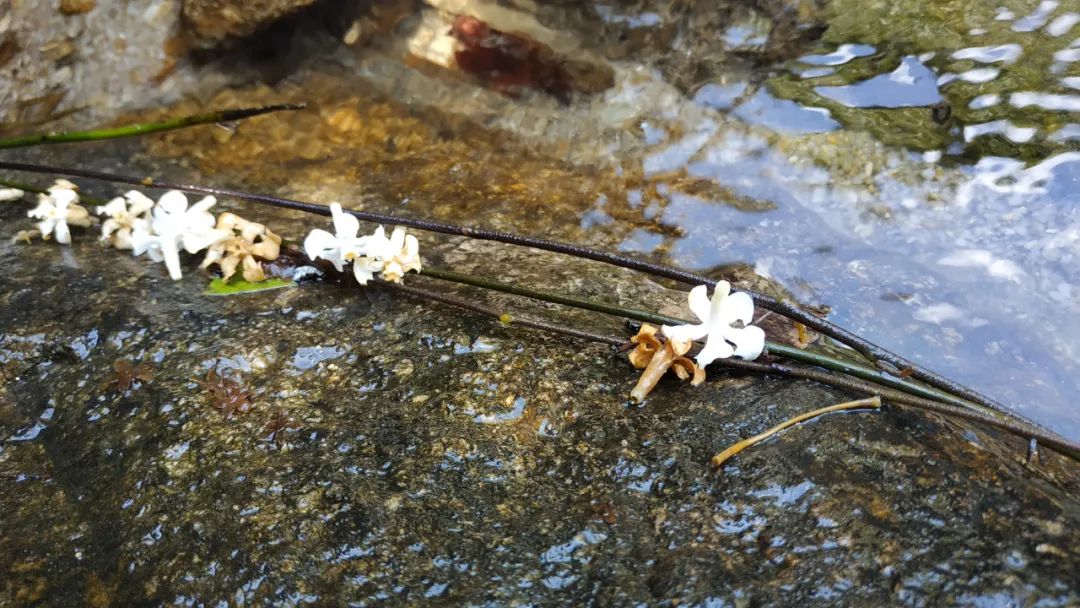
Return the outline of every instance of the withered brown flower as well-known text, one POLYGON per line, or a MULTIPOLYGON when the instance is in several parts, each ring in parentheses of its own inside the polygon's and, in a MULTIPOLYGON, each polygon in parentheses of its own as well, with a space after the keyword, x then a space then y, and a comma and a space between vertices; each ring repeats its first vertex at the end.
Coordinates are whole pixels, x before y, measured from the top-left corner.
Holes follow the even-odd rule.
POLYGON ((628 355, 631 362, 637 369, 644 369, 637 384, 631 392, 631 399, 640 403, 654 390, 661 377, 670 369, 682 380, 689 380, 694 387, 705 381, 705 371, 692 360, 685 356, 692 346, 692 342, 667 339, 663 342, 658 336, 658 328, 644 323, 638 333, 631 340, 636 346, 628 355))
POLYGON ((260 262, 276 259, 280 252, 281 238, 269 230, 264 225, 244 219, 230 212, 225 212, 218 216, 216 229, 229 231, 231 236, 218 241, 210 246, 201 267, 206 268, 214 264, 220 265, 224 281, 228 281, 236 272, 238 266, 242 266, 242 275, 245 281, 254 283, 264 281, 266 276, 260 262))

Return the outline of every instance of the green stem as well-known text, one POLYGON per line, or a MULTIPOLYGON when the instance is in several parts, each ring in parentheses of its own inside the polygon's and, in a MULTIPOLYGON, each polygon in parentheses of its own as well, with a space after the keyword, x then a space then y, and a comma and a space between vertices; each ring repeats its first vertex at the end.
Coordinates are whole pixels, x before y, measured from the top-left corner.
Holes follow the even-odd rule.
POLYGON ((185 128, 198 125, 234 121, 272 112, 297 110, 306 107, 302 104, 279 104, 254 108, 246 108, 220 111, 183 117, 157 122, 143 123, 118 127, 78 131, 40 133, 0 140, 0 149, 24 147, 46 144, 53 144, 83 142, 137 136, 185 128))
MULTIPOLYGON (((685 320, 650 312, 597 301, 530 288, 427 266, 419 273, 423 276, 492 290, 533 299, 640 321, 664 325, 681 325, 689 323, 685 320)), ((963 400, 946 393, 885 374, 875 369, 855 363, 769 341, 766 345, 766 351, 774 355, 840 372, 902 391, 915 396, 940 401, 998 417, 1003 415, 986 407, 963 400)))
MULTIPOLYGON (((1035 438, 1045 445, 1080 463, 1080 446, 1052 432, 1037 428, 1023 420, 988 415, 969 409, 922 398, 855 378, 823 370, 776 363, 763 363, 730 358, 717 361, 720 366, 748 372, 806 379, 846 390, 865 393, 888 401, 894 405, 910 407, 982 424, 1009 432, 1023 438, 1035 438)), ((630 343, 626 340, 570 328, 540 320, 514 318, 504 312, 448 295, 410 286, 378 281, 379 286, 429 300, 448 304, 498 319, 504 323, 519 325, 623 348, 630 343)))

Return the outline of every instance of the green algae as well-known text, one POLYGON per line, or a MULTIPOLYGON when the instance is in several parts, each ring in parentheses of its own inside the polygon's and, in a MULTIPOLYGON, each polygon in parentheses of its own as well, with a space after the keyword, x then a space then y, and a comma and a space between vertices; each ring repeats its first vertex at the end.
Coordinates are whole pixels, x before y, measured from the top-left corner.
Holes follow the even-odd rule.
POLYGON ((1012 92, 1075 94, 1061 81, 1062 77, 1080 74, 1077 63, 1060 63, 1053 54, 1069 47, 1073 36, 1053 36, 1041 29, 1034 31, 1013 31, 1013 21, 996 19, 998 7, 1010 9, 1018 19, 1034 10, 1036 2, 973 3, 961 1, 863 2, 841 0, 829 3, 826 19, 829 25, 822 37, 819 52, 827 52, 840 44, 853 43, 873 45, 877 53, 837 66, 833 74, 805 79, 788 72, 769 79, 770 90, 779 97, 826 109, 849 128, 867 131, 885 143, 921 150, 941 150, 954 143, 962 144, 961 158, 973 159, 996 155, 1035 161, 1075 147, 1072 143, 1054 140, 1053 134, 1070 120, 1070 113, 1033 106, 1018 107, 1008 102, 1012 92), (894 70, 903 56, 928 56, 926 64, 939 74, 958 73, 978 67, 993 67, 1001 71, 992 81, 978 83, 955 80, 941 86, 942 94, 951 111, 952 120, 945 125, 935 124, 929 107, 887 109, 850 107, 824 97, 813 89, 819 86, 840 86, 859 82, 894 70), (963 126, 990 122, 1005 119, 1015 126, 1035 128, 1038 132, 1030 141, 1014 142, 999 134, 984 135, 966 143, 960 133, 963 126), (984 47, 1009 44, 1019 45, 1023 52, 1018 61, 981 64, 973 60, 952 58, 954 52, 971 47, 984 47), (987 107, 970 107, 973 98, 997 94, 1002 101, 987 107))

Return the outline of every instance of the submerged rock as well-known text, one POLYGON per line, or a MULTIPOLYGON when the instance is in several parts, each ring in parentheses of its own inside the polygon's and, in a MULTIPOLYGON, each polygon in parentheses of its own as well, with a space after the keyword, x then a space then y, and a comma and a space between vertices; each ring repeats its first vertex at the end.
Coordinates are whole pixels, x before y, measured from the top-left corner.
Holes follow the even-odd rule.
POLYGON ((256 1, 218 0, 184 0, 181 9, 182 19, 188 31, 204 43, 213 43, 228 38, 235 38, 247 36, 279 19, 284 16, 313 4, 316 0, 260 0, 256 1))
MULTIPOLYGON (((1041 466, 1024 467, 1022 443, 919 414, 898 410, 829 416, 738 455, 719 473, 709 472, 709 458, 732 443, 803 411, 849 399, 850 395, 810 383, 718 373, 701 388, 666 380, 641 408, 627 404, 637 372, 607 348, 517 329, 437 305, 379 291, 320 284, 230 298, 201 296, 207 278, 194 271, 173 283, 161 267, 100 246, 89 234, 70 247, 10 244, 24 211, 10 204, 2 208, 0 277, 9 286, 0 297, 3 392, 0 401, 0 509, 5 601, 22 604, 259 603, 635 603, 975 604, 1004 596, 1062 606, 1076 603, 1074 548, 1080 536, 1080 476, 1075 465, 1049 452, 1041 466), (239 385, 247 409, 225 417, 202 382, 211 369, 239 385), (113 381, 117 359, 150 364, 153 372, 123 388, 113 381)), ((682 296, 623 272, 546 255, 421 235, 427 258, 469 269, 499 260, 488 272, 658 308, 682 296)), ((326 220, 258 209, 246 213, 294 240, 326 220)), ((566 322, 618 336, 618 322, 575 314, 560 316, 566 322)), ((108 145, 98 147, 91 166, 131 153, 108 145)), ((142 173, 184 173, 136 155, 142 173)), ((347 199, 348 187, 328 180, 323 187, 347 199)))
MULTIPOLYGON (((719 472, 709 471, 709 459, 723 448, 802 412, 854 397, 813 383, 716 372, 698 389, 668 378, 640 408, 627 402, 638 372, 606 347, 506 326, 449 308, 387 292, 324 284, 224 298, 202 296, 207 279, 189 259, 185 279, 174 283, 160 266, 98 245, 95 234, 81 234, 71 248, 10 242, 26 220, 24 207, 0 206, 0 379, 0 601, 17 605, 210 604, 416 604, 885 605, 1077 604, 1080 471, 1053 453, 1029 467, 1019 440, 905 410, 831 415, 739 454, 719 472), (119 383, 117 360, 143 372, 119 383)), ((681 168, 716 139, 738 139, 753 154, 766 154, 767 143, 635 68, 619 68, 620 87, 596 107, 564 107, 544 96, 520 102, 477 87, 404 70, 401 57, 365 51, 359 59, 333 55, 344 67, 304 73, 277 86, 223 90, 208 105, 224 107, 304 98, 308 110, 156 136, 142 143, 91 144, 24 155, 31 159, 227 185, 380 211, 415 214, 663 256, 693 222, 660 212, 699 204, 710 214, 768 212, 774 204, 681 168)), ((628 272, 527 250, 421 234, 425 262, 666 312, 683 304, 683 293, 628 272)), ((608 335, 627 335, 617 320, 460 291, 516 315, 525 310, 608 335)), ((295 242, 326 219, 221 202, 295 242)), ((763 284, 742 265, 717 266, 716 275, 763 284)), ((694 246, 719 251, 731 237, 717 230, 694 246)), ((124 190, 86 183, 85 192, 107 198, 124 190)), ((190 101, 168 111, 180 115, 205 107, 190 101)), ((861 173, 866 157, 846 151, 861 173)), ((409 284, 446 288, 412 275, 409 284)))

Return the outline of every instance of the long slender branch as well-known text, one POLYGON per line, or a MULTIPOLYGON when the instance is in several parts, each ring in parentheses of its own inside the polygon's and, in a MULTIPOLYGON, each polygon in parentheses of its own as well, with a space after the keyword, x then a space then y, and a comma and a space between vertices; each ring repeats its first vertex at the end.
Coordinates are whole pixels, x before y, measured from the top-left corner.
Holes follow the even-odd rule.
MULTIPOLYGON (((1005 431, 1023 438, 1035 438, 1043 445, 1055 450, 1080 463, 1080 443, 1073 442, 1051 431, 1041 429, 1021 420, 999 418, 969 409, 918 397, 862 380, 817 369, 785 365, 777 363, 767 364, 730 358, 717 360, 714 365, 761 374, 769 374, 809 380, 842 389, 878 397, 894 405, 905 406, 978 423, 1005 431)), ((379 281, 379 287, 405 293, 423 299, 444 303, 513 324, 614 346, 625 346, 629 342, 618 338, 560 326, 531 319, 508 319, 505 312, 455 297, 416 287, 379 281)))
POLYGON ((188 116, 156 122, 135 124, 118 127, 77 131, 40 133, 0 140, 0 149, 6 149, 39 145, 83 142, 137 136, 185 128, 198 125, 234 121, 272 112, 297 110, 306 107, 302 104, 279 104, 253 108, 227 110, 188 116))
POLYGON ((525 317, 519 317, 456 297, 406 285, 379 280, 374 280, 381 288, 406 294, 421 298, 446 304, 495 318, 507 325, 515 325, 606 344, 618 347, 622 346, 628 341, 558 325, 525 317))
MULTIPOLYGON (((618 305, 555 293, 427 266, 419 273, 423 276, 473 286, 543 301, 661 325, 677 325, 688 324, 686 320, 618 305)), ((878 370, 818 353, 807 351, 768 340, 765 350, 775 355, 841 372, 925 398, 942 401, 997 416, 1011 415, 992 410, 980 405, 959 399, 952 395, 894 377, 884 375, 878 370)))
MULTIPOLYGON (((550 251, 605 263, 691 284, 715 285, 717 281, 699 274, 618 254, 572 244, 496 231, 381 213, 346 210, 360 220, 406 226, 426 231, 463 236, 550 251)), ((1011 413, 1009 409, 996 401, 899 356, 835 324, 803 310, 793 302, 747 290, 757 305, 785 316, 853 348, 874 363, 884 362, 902 370, 910 370, 911 376, 943 391, 1006 414, 1011 413)), ((328 206, 250 192, 188 184, 157 181, 151 178, 125 176, 89 170, 0 161, 0 169, 64 175, 234 198, 327 216, 331 214, 328 206)))

